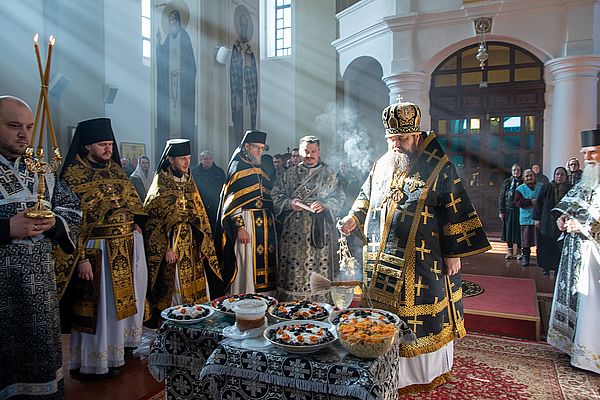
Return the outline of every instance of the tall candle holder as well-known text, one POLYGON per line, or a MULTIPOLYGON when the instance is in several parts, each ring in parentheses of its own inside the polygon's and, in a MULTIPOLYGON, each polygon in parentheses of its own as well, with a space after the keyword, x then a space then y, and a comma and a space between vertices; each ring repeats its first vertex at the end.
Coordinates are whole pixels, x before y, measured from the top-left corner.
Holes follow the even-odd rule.
POLYGON ((61 163, 61 157, 56 138, 48 100, 48 86, 52 53, 55 42, 55 38, 51 35, 48 42, 48 49, 46 61, 43 69, 37 32, 34 38, 34 45, 41 85, 32 134, 29 145, 25 152, 24 161, 28 170, 38 175, 37 200, 36 204, 25 212, 25 216, 31 218, 51 218, 55 214, 45 205, 45 183, 44 174, 53 173, 57 171, 61 163), (53 149, 53 156, 51 161, 44 161, 44 134, 46 127, 50 132, 53 149), (35 150, 36 139, 37 137, 37 150, 35 150))

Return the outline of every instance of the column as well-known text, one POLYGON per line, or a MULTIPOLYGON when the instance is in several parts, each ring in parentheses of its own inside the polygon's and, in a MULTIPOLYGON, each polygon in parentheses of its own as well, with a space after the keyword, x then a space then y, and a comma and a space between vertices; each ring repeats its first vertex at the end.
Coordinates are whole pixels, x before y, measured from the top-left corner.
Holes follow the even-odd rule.
POLYGON ((403 101, 413 103, 418 105, 421 110, 422 117, 421 120, 421 130, 425 131, 430 129, 429 100, 424 84, 429 75, 421 72, 403 72, 397 74, 385 76, 382 79, 390 90, 390 104, 396 103, 401 96, 403 101))
POLYGON ((552 82, 548 82, 553 88, 550 121, 550 134, 545 134, 545 146, 549 147, 549 153, 550 159, 545 162, 546 166, 551 166, 552 171, 556 166, 564 166, 569 157, 576 156, 582 161, 580 154, 581 143, 579 134, 582 130, 595 129, 598 123, 597 107, 598 103, 598 76, 600 69, 600 56, 594 55, 586 55, 584 56, 571 56, 556 58, 548 61, 544 64, 552 78, 552 82))

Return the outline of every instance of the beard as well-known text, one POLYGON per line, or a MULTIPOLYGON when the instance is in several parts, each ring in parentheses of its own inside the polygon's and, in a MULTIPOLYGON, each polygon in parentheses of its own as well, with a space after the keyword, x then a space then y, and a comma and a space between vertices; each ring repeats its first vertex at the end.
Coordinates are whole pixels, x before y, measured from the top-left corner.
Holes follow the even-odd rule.
POLYGON ((395 173, 407 173, 410 168, 410 159, 408 154, 393 150, 389 150, 385 155, 385 163, 389 171, 395 173))
POLYGON ((592 164, 590 163, 586 163, 583 171, 581 181, 583 185, 593 188, 600 186, 600 164, 596 163, 592 164))
POLYGON ((247 151, 244 151, 244 156, 252 162, 252 163, 256 165, 260 165, 261 163, 261 158, 254 155, 247 151))

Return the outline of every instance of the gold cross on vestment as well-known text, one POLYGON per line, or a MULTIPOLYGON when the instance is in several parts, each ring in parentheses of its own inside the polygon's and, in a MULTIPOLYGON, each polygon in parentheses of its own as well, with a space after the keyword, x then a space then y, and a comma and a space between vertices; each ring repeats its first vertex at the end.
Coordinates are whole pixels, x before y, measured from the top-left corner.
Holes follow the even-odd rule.
POLYGON ((441 157, 437 156, 438 150, 439 149, 435 149, 431 152, 429 152, 425 150, 423 150, 423 153, 429 156, 426 161, 428 164, 434 158, 439 161, 440 159, 441 161, 441 157))
POLYGON ((416 335, 417 332, 417 325, 423 325, 423 321, 419 321, 417 317, 415 315, 414 319, 410 320, 407 321, 409 325, 413 325, 413 330, 416 335))
POLYGON ((405 218, 408 214, 408 216, 414 217, 415 213, 414 212, 406 211, 408 210, 404 208, 400 211, 401 217, 401 218, 400 222, 404 223, 405 222, 405 218))
POLYGON ((457 209, 456 205, 462 201, 462 200, 460 197, 456 199, 454 197, 454 193, 450 193, 450 196, 452 201, 449 203, 445 204, 446 209, 447 208, 452 207, 455 214, 458 212, 457 209))
POLYGON ((423 218, 423 224, 426 225, 427 223, 427 218, 433 218, 434 216, 433 214, 429 213, 428 208, 428 206, 425 206, 425 210, 421 213, 421 215, 423 218))
POLYGON ((424 261, 424 254, 427 253, 431 253, 431 250, 426 248, 425 245, 425 241, 423 240, 421 240, 421 247, 416 247, 415 250, 421 253, 421 261, 424 261))
POLYGON ((414 288, 418 290, 417 291, 416 297, 420 297, 421 293, 421 289, 429 289, 429 285, 424 285, 422 282, 422 276, 419 276, 418 283, 414 284, 414 288))
POLYGON ((463 237, 457 238, 457 244, 462 242, 465 241, 469 247, 473 244, 472 243, 469 239, 477 234, 474 232, 469 233, 465 232, 462 232, 463 237))
POLYGON ((430 271, 434 273, 436 277, 436 280, 440 280, 439 279, 438 273, 439 275, 442 271, 439 269, 438 268, 438 261, 436 260, 434 260, 434 264, 432 268, 430 268, 430 271))

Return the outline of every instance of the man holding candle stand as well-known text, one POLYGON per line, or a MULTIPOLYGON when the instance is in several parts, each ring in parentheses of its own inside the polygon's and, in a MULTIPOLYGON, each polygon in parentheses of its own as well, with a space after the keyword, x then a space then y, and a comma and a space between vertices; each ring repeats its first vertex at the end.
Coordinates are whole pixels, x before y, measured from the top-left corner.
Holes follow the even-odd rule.
POLYGON ((0 297, 5 308, 0 313, 0 336, 2 340, 0 353, 0 398, 35 394, 46 399, 62 399, 64 395, 60 326, 57 295, 53 267, 52 247, 57 244, 64 252, 71 253, 75 251, 75 241, 81 217, 78 199, 62 181, 56 179, 54 172, 45 173, 45 203, 50 206, 55 215, 47 218, 28 218, 25 213, 36 204, 36 192, 40 183, 38 174, 28 169, 23 155, 31 140, 33 124, 33 115, 29 106, 21 99, 10 96, 0 96, 0 277, 0 297))

